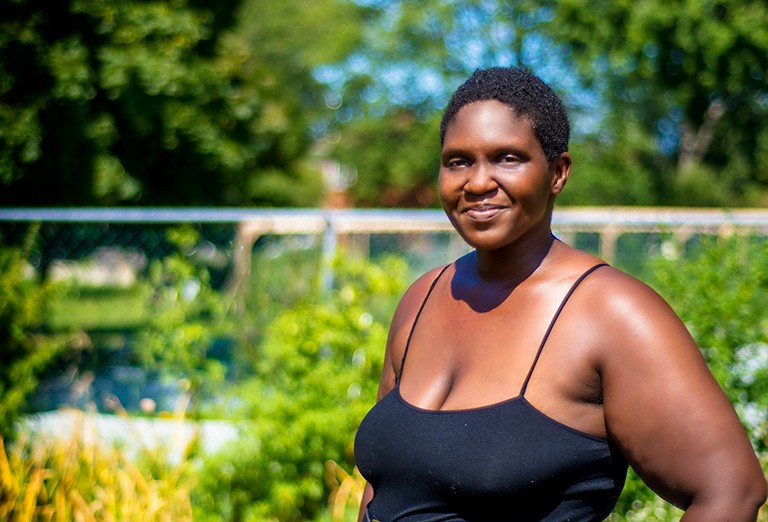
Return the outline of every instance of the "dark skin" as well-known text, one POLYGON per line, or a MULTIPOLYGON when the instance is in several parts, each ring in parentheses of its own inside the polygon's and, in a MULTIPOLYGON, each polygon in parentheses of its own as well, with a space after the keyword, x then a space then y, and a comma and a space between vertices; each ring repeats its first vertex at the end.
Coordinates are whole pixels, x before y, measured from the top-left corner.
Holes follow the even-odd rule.
MULTIPOLYGON (((571 160, 567 152, 548 162, 528 120, 518 117, 510 107, 494 100, 470 103, 461 109, 446 130, 438 185, 443 208, 459 234, 476 250, 451 265, 436 286, 414 332, 400 386, 402 398, 422 409, 453 410, 493 404, 518 395, 547 326, 568 289, 583 272, 602 261, 554 239, 550 226, 555 197, 563 190, 570 174, 571 160)), ((644 481, 662 497, 685 511, 682 521, 754 521, 767 493, 763 472, 736 413, 708 369, 697 346, 678 317, 654 290, 618 270, 605 266, 587 277, 573 294, 547 342, 524 397, 543 413, 570 427, 614 442, 644 481)), ((393 389, 410 328, 431 282, 437 276, 437 268, 423 276, 407 291, 393 317, 379 392, 379 399, 393 389)), ((367 486, 362 506, 372 499, 373 491, 367 486)))

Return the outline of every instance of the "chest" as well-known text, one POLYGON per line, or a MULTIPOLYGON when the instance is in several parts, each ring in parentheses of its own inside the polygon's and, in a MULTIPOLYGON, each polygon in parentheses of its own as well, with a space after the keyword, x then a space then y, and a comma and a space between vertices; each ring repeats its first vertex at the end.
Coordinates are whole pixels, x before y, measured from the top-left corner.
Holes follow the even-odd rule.
POLYGON ((390 494, 407 503, 410 495, 449 503, 460 502, 462 506, 475 504, 478 509, 490 505, 521 505, 532 499, 543 499, 532 504, 541 506, 557 498, 576 483, 582 488, 586 482, 595 481, 590 487, 609 490, 615 487, 615 471, 620 470, 608 444, 604 441, 563 426, 544 415, 520 397, 485 407, 453 412, 436 412, 420 410, 404 401, 396 388, 373 408, 358 429, 355 452, 360 470, 384 501, 390 494))
POLYGON ((590 339, 580 330, 575 314, 563 314, 554 322, 558 304, 542 299, 510 300, 491 310, 474 310, 462 301, 449 301, 426 309, 413 328, 406 356, 403 360, 403 394, 419 406, 431 409, 457 409, 494 403, 518 395, 531 372, 536 368, 536 382, 543 378, 552 392, 576 399, 594 394, 595 375, 590 339))

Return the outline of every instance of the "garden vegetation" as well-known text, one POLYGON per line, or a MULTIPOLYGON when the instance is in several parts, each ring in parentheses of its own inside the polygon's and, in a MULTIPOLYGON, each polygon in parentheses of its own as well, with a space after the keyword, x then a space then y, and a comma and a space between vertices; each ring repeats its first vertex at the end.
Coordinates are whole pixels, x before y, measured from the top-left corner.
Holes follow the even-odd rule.
MULTIPOLYGON (((133 342, 137 362, 187 384, 189 407, 178 413, 188 420, 223 419, 238 427, 238 437, 216 453, 203 453, 193 442, 173 464, 162 451, 128 458, 119 446, 105 447, 76 438, 36 442, 6 426, 7 439, 0 455, 0 516, 8 520, 128 520, 271 521, 354 521, 363 481, 355 469, 352 446, 356 426, 374 402, 388 323, 398 299, 414 275, 402 257, 382 256, 372 260, 340 256, 329 267, 316 249, 297 249, 255 256, 248 294, 238 308, 236 296, 212 285, 205 269, 185 254, 197 238, 190 227, 170 231, 178 251, 149 265, 140 296, 148 313, 133 342), (211 349, 225 339, 232 359, 224 360, 211 349), (333 285, 322 284, 322 268, 332 268, 333 285)), ((659 255, 644 265, 642 277, 668 299, 696 338, 712 370, 735 405, 763 462, 768 464, 768 320, 763 312, 768 293, 768 253, 764 238, 755 236, 689 240, 685 256, 659 255)), ((45 326, 46 308, 38 293, 50 290, 24 271, 24 255, 6 248, 0 281, 21 291, 0 293, 5 339, 17 346, 17 366, 0 374, 4 397, 24 397, 44 365, 38 361, 40 346, 59 345, 62 351, 77 349, 71 340, 89 333, 69 331, 63 343, 62 332, 45 326), (37 309, 36 321, 17 311, 37 309)), ((610 521, 676 520, 681 513, 654 495, 632 474, 610 521)), ((4 401, 6 415, 17 420, 23 403, 4 401)))

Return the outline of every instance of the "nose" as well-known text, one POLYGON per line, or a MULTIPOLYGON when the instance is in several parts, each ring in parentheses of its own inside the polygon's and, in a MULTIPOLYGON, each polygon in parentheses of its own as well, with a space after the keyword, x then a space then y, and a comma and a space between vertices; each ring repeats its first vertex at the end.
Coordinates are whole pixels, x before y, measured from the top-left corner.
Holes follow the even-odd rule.
POLYGON ((484 194, 494 190, 498 187, 497 183, 493 176, 492 167, 484 162, 477 162, 468 172, 468 176, 465 183, 464 188, 466 192, 478 195, 484 194))

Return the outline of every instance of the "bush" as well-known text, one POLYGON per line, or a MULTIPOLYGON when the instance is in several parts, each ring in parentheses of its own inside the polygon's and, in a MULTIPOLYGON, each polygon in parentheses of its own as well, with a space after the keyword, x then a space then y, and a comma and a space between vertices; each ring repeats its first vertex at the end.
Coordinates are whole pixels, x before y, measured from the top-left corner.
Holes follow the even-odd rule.
POLYGON ((746 422, 754 444, 763 450, 766 432, 765 413, 768 406, 768 317, 765 313, 765 307, 768 302, 768 238, 757 236, 735 236, 727 238, 710 238, 694 246, 684 261, 660 257, 655 263, 654 277, 650 282, 668 301, 685 323, 702 351, 713 374, 746 422))
POLYGON ((375 264, 361 261, 338 261, 335 266, 336 287, 326 292, 319 288, 295 306, 278 314, 267 328, 255 376, 238 385, 232 394, 236 418, 248 420, 241 439, 226 451, 209 460, 194 497, 196 520, 269 521, 291 522, 316 518, 326 506, 330 488, 325 479, 327 462, 332 461, 350 472, 354 467, 352 445, 355 429, 375 400, 389 318, 407 281, 407 267, 402 260, 387 258, 375 264))
POLYGON ((231 333, 228 312, 229 299, 212 288, 209 271, 195 262, 189 254, 193 252, 199 240, 199 234, 191 227, 178 227, 168 231, 168 239, 176 247, 174 252, 152 262, 149 268, 148 281, 151 288, 146 304, 148 319, 135 338, 135 351, 142 364, 149 370, 159 370, 166 375, 183 383, 186 392, 190 394, 190 409, 195 413, 201 396, 207 392, 218 389, 224 381, 227 370, 224 362, 211 354, 217 343, 231 333))
POLYGON ((22 245, 18 246, 0 244, 0 436, 12 437, 14 426, 27 398, 37 385, 39 376, 46 366, 65 345, 66 341, 64 335, 52 335, 44 329, 44 306, 51 294, 52 287, 42 284, 34 270, 27 261, 37 232, 34 226, 28 233, 22 245))

